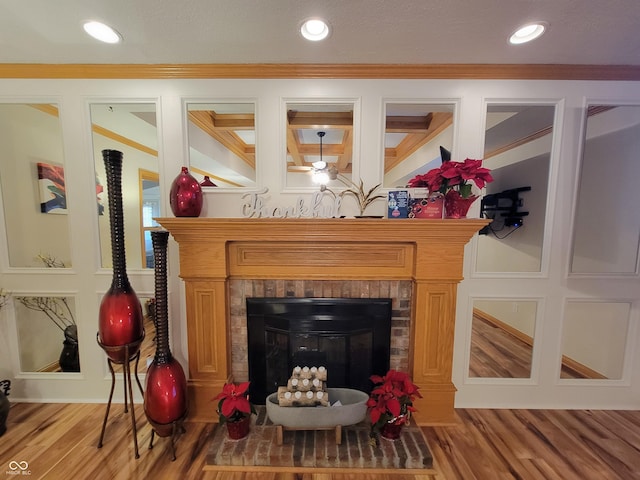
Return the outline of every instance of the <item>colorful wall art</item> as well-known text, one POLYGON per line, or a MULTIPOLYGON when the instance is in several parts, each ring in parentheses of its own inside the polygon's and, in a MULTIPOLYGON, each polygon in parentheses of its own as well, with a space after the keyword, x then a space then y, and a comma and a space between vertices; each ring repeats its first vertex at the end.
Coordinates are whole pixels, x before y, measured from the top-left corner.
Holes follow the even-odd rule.
POLYGON ((59 214, 67 214, 66 192, 63 167, 44 163, 37 163, 38 182, 40 194, 40 208, 42 213, 59 214))

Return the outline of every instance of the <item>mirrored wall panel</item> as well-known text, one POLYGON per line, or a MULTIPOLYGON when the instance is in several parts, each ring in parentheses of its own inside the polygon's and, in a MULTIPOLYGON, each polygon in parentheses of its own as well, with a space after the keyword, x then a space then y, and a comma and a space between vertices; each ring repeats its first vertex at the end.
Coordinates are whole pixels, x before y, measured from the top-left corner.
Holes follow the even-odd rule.
POLYGON ((124 209, 126 262, 128 269, 149 268, 145 239, 146 232, 143 220, 146 189, 141 188, 141 178, 147 173, 157 176, 159 171, 158 152, 158 142, 156 122, 156 107, 154 103, 95 103, 90 105, 93 139, 93 150, 95 163, 97 203, 96 210, 98 216, 102 268, 111 268, 112 264, 107 185, 102 150, 106 149, 117 150, 123 152, 122 191, 124 209))
POLYGON ((539 272, 541 268, 546 217, 547 199, 555 114, 555 105, 499 104, 488 104, 487 108, 484 157, 483 165, 491 170, 494 181, 486 186, 486 194, 481 200, 481 217, 493 219, 491 223, 481 231, 478 242, 476 272, 539 272))
POLYGON ((75 312, 75 303, 73 297, 45 296, 17 296, 13 298, 18 336, 18 347, 20 359, 20 371, 25 372, 66 372, 71 373, 80 371, 79 350, 80 339, 78 337, 75 312))
POLYGON ((354 134, 354 103, 286 103, 286 187, 318 187, 321 182, 331 188, 351 187, 353 162, 354 134))
POLYGON ((418 174, 423 174, 442 165, 440 146, 450 152, 453 145, 453 127, 455 104, 407 103, 389 102, 385 104, 384 159, 384 173, 383 188, 402 188, 407 186, 408 181, 418 174))
POLYGON ((638 155, 640 151, 640 106, 591 105, 587 110, 586 131, 574 225, 571 272, 577 274, 633 274, 637 272, 640 234, 640 217, 637 212, 640 201, 640 191, 637 187, 640 170, 638 155))
POLYGON ((561 378, 584 379, 622 379, 624 362, 629 326, 630 304, 619 302, 592 302, 572 301, 567 303, 563 322, 562 345, 562 361, 561 378))
POLYGON ((242 103, 217 103, 187 103, 188 133, 190 173, 203 183, 203 187, 254 187, 256 183, 256 143, 255 104, 250 102, 242 103))
POLYGON ((52 104, 0 104, 0 182, 10 267, 44 267, 41 255, 52 256, 60 261, 59 267, 71 267, 71 257, 69 241, 68 210, 74 207, 67 203, 62 135, 57 106, 52 104))
POLYGON ((160 225, 153 219, 161 216, 161 211, 160 207, 161 203, 159 176, 157 173, 141 169, 139 172, 139 184, 141 195, 141 208, 140 215, 142 220, 141 231, 143 258, 143 267, 150 268, 154 268, 154 255, 151 237, 151 231, 160 228, 160 225))
POLYGON ((505 300, 483 300, 475 299, 473 305, 472 329, 468 376, 483 378, 527 378, 531 376, 532 359, 537 309, 537 302, 533 301, 515 299, 505 300))

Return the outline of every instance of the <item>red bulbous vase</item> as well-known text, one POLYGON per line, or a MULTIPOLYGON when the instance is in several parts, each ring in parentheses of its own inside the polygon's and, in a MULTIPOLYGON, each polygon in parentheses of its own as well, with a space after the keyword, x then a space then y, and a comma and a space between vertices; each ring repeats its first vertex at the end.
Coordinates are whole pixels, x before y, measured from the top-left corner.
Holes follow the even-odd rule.
POLYGON ((173 180, 170 190, 170 206, 173 213, 176 217, 198 217, 201 212, 203 204, 203 198, 201 185, 198 182, 189 172, 187 167, 182 167, 181 173, 173 180))
POLYGON ((141 342, 144 337, 144 319, 140 302, 127 277, 126 266, 123 205, 121 183, 123 153, 116 150, 102 150, 107 180, 112 256, 113 279, 110 288, 103 297, 99 312, 98 342, 105 351, 110 360, 116 363, 123 363, 133 358, 139 350, 141 342))
POLYGON ((108 357, 115 363, 123 363, 135 357, 140 347, 140 341, 144 337, 143 316, 142 309, 137 296, 131 287, 125 288, 112 285, 101 301, 99 313, 99 338, 101 343, 105 348, 108 357), (129 345, 127 353, 125 350, 125 345, 129 345))
POLYGON ((147 372, 144 407, 145 414, 156 432, 161 437, 171 436, 174 432, 173 423, 185 416, 187 409, 187 382, 181 364, 172 357, 167 363, 152 363, 149 367, 147 372))
POLYGON ((144 409, 146 417, 156 433, 161 437, 174 436, 176 432, 176 426, 186 418, 188 408, 187 383, 183 368, 172 356, 169 345, 168 305, 167 284, 167 246, 169 233, 165 231, 151 231, 151 237, 154 251, 155 287, 155 297, 156 351, 153 361, 147 370, 146 387, 144 394, 144 409))

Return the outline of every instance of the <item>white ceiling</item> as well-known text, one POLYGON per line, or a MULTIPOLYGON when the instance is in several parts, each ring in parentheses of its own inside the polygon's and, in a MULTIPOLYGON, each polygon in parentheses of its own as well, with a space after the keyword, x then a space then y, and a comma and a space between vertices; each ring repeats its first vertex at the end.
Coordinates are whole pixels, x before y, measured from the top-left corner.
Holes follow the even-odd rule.
POLYGON ((0 0, 0 63, 121 63, 383 63, 428 64, 448 63, 519 64, 591 64, 640 65, 640 0, 211 0, 0 0), (116 28, 125 39, 120 45, 100 44, 83 33, 82 24, 86 20, 101 20, 116 28), (550 27, 543 37, 529 45, 510 46, 507 37, 519 26, 530 21, 546 21, 550 27), (302 39, 298 32, 301 21, 314 16, 324 17, 332 27, 332 35, 325 42, 313 43, 302 39))

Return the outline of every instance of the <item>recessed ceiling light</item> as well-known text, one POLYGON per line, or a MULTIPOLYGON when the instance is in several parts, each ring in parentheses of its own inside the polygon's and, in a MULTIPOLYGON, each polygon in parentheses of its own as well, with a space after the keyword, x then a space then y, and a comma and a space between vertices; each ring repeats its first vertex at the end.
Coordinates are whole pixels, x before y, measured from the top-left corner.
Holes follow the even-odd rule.
POLYGON ((533 40, 539 37, 545 32, 546 28, 545 24, 541 23, 532 23, 519 28, 516 32, 513 33, 509 39, 510 44, 520 44, 528 42, 533 40))
POLYGON ((96 39, 103 42, 112 44, 119 43, 122 39, 121 35, 116 31, 112 28, 107 25, 100 22, 94 21, 88 21, 83 26, 84 30, 91 36, 96 39))
POLYGON ((328 24, 324 21, 320 19, 314 18, 305 21, 301 26, 300 31, 303 37, 311 41, 319 41, 325 39, 329 34, 329 28, 328 24))

